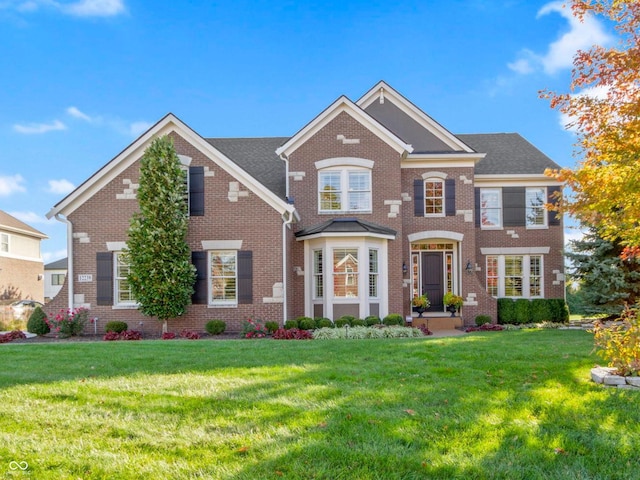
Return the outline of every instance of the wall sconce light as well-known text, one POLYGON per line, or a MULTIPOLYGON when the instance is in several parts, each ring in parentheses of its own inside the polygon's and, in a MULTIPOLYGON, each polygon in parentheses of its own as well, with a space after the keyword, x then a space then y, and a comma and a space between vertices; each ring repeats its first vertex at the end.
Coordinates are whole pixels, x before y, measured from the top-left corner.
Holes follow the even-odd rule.
POLYGON ((471 261, 469 260, 468 259, 465 269, 468 274, 472 274, 475 269, 471 261))
POLYGON ((405 262, 403 262, 402 267, 402 271, 403 275, 407 273, 407 266, 405 262))

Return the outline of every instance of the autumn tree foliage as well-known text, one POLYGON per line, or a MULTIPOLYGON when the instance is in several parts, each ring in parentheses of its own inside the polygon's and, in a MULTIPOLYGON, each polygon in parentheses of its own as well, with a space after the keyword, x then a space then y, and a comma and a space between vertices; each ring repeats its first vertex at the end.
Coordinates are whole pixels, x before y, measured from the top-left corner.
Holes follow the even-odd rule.
POLYGON ((186 241, 188 226, 188 209, 186 199, 186 190, 185 175, 170 138, 165 136, 154 140, 146 150, 141 160, 139 187, 137 194, 139 210, 132 218, 128 232, 127 249, 127 259, 130 265, 130 272, 127 278, 131 287, 132 294, 139 304, 140 311, 145 315, 155 317, 163 322, 163 331, 167 330, 167 320, 181 316, 191 302, 196 275, 195 268, 191 263, 190 249, 186 241))
POLYGON ((580 159, 575 169, 564 169, 546 172, 571 188, 573 194, 558 202, 557 209, 571 214, 586 225, 596 225, 604 238, 619 242, 625 247, 624 258, 637 257, 640 250, 640 28, 640 0, 572 0, 573 14, 582 20, 587 15, 597 15, 614 24, 618 34, 618 44, 610 48, 596 45, 587 51, 579 51, 574 58, 574 67, 572 72, 571 93, 542 92, 542 96, 549 99, 552 107, 557 109, 570 119, 569 127, 578 132, 577 155, 580 159))

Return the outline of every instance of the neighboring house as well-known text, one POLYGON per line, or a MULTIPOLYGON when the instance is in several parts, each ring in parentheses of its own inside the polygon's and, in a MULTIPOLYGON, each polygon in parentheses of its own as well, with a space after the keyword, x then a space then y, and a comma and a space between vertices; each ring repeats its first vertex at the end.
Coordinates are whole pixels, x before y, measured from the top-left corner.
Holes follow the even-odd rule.
POLYGON ((0 210, 0 296, 9 294, 15 299, 30 299, 42 302, 44 298, 44 287, 43 276, 44 272, 40 246, 42 240, 48 238, 46 235, 3 211, 0 210))
POLYGON ((59 260, 49 263, 44 266, 44 297, 47 302, 54 298, 61 290, 67 275, 67 267, 68 259, 64 258, 59 260))
POLYGON ((544 175, 544 169, 559 166, 516 133, 454 135, 382 81, 355 103, 342 95, 292 137, 264 138, 204 138, 170 113, 50 210, 49 214, 67 222, 71 240, 68 282, 54 302, 90 308, 102 320, 124 320, 134 329, 142 321, 145 329, 160 331, 160 322, 148 322, 137 310, 126 280, 128 266, 123 258, 130 216, 137 210, 136 191, 139 181, 139 160, 154 137, 170 135, 188 176, 190 213, 188 241, 198 274, 192 306, 170 328, 203 330, 205 322, 214 318, 226 320, 229 330, 238 330, 246 317, 280 321, 301 316, 336 318, 345 315, 412 315, 411 296, 426 292, 431 302, 427 317, 448 316, 441 298, 449 290, 465 298, 462 314, 466 324, 472 324, 479 313, 496 317, 498 297, 529 298, 564 298, 562 221, 543 206, 562 186, 544 175))

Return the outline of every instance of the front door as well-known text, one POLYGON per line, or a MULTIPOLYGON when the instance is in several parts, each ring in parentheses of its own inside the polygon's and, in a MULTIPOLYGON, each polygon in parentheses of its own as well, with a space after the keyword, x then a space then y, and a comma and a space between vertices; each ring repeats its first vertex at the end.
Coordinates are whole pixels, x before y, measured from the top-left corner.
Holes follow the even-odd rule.
POLYGON ((444 258, 444 252, 422 252, 422 293, 427 295, 431 305, 428 311, 442 312, 444 308, 443 300, 444 292, 444 276, 443 272, 444 258))

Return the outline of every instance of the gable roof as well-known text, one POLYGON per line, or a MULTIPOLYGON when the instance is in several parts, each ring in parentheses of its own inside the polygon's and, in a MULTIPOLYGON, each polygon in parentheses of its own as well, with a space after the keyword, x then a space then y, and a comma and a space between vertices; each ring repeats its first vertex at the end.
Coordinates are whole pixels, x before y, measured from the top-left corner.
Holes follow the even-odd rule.
POLYGON ((445 153, 460 152, 473 153, 472 149, 457 137, 399 93, 384 82, 380 81, 357 101, 357 105, 405 141, 413 146, 413 154, 428 153, 445 153))
POLYGON ((66 257, 49 263, 45 265, 44 264, 44 269, 47 270, 64 270, 68 268, 68 258, 66 257))
POLYGON ((0 230, 2 230, 20 234, 41 239, 46 239, 48 236, 14 217, 5 212, 0 209, 0 230))
POLYGON ((280 198, 284 198, 286 194, 286 183, 285 162, 276 155, 276 149, 287 141, 290 137, 266 137, 264 138, 206 138, 205 140, 236 163, 248 173, 259 181, 280 198))
POLYGON ((413 152, 413 147, 404 141, 346 97, 343 95, 334 102, 294 135, 284 144, 276 150, 276 154, 288 156, 307 140, 340 114, 345 112, 388 144, 400 154, 409 153, 413 152))
POLYGON ((224 154, 207 141, 174 115, 169 113, 83 183, 52 208, 47 214, 47 219, 59 214, 67 215, 71 213, 136 161, 140 159, 154 138, 175 132, 200 151, 219 167, 239 181, 273 208, 281 214, 294 211, 294 207, 286 203, 283 197, 279 197, 254 177, 247 171, 241 168, 224 154))
POLYGON ((487 155, 475 165, 475 175, 518 175, 543 174, 546 168, 556 169, 561 167, 517 133, 493 133, 489 134, 462 134, 456 135, 478 152, 483 152, 487 155))

